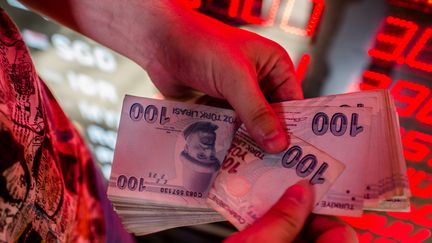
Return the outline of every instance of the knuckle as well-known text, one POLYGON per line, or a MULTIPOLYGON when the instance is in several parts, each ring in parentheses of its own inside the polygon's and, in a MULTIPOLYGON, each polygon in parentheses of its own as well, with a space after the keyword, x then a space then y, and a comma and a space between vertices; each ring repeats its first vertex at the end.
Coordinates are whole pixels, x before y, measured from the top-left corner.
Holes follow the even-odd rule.
POLYGON ((267 107, 263 106, 256 108, 251 115, 251 117, 250 122, 253 124, 258 124, 258 125, 264 121, 267 116, 271 115, 271 114, 267 107))

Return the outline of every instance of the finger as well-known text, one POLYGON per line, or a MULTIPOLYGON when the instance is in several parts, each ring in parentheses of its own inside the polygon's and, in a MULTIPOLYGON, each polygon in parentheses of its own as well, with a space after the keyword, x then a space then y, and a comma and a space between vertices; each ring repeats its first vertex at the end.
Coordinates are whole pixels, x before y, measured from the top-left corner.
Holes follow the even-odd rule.
POLYGON ((357 234, 352 227, 346 224, 346 223, 335 217, 330 216, 318 215, 313 215, 311 222, 305 232, 307 236, 309 236, 311 241, 319 243, 328 243, 339 242, 354 243, 358 242, 357 234))
POLYGON ((225 97, 235 110, 246 127, 249 133, 261 148, 270 153, 276 153, 280 152, 288 146, 287 134, 283 130, 279 121, 261 91, 256 80, 256 75, 251 71, 249 72, 243 72, 233 77, 225 82, 221 91, 222 95, 225 97))
POLYGON ((311 212, 314 198, 313 188, 310 185, 308 181, 301 181, 301 182, 287 189, 283 195, 275 205, 264 215, 248 228, 238 233, 227 240, 227 242, 276 242, 292 242, 300 232, 304 224, 306 219, 311 212))
POLYGON ((280 102, 290 100, 303 99, 302 89, 296 77, 293 64, 288 54, 284 51, 285 52, 281 53, 282 57, 275 63, 270 71, 266 75, 261 85, 263 91, 270 101, 275 102, 280 102))

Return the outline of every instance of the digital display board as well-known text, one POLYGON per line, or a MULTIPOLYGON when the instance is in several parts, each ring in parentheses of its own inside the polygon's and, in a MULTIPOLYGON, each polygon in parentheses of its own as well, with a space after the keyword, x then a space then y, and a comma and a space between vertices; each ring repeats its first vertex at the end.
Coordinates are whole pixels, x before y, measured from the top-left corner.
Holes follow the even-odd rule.
MULTIPOLYGON (((357 1, 325 0, 180 0, 188 7, 219 19, 229 24, 255 32, 277 42, 287 50, 294 62, 297 78, 302 81, 306 97, 379 88, 388 88, 394 97, 400 119, 402 140, 412 195, 411 213, 366 212, 361 218, 341 217, 357 230, 360 242, 432 242, 432 20, 432 0, 389 0, 385 1, 367 0, 357 1)), ((86 139, 105 175, 109 176, 122 98, 125 93, 151 97, 157 95, 157 91, 144 71, 138 65, 98 44, 35 14, 27 10, 15 0, 0 3, 17 23, 30 50, 40 76, 44 79, 68 115, 74 122, 86 139)))
POLYGON ((368 212, 361 218, 345 218, 346 221, 358 229, 360 242, 386 241, 409 242, 431 242, 432 213, 432 113, 432 1, 402 1, 388 0, 389 8, 387 16, 383 16, 382 22, 377 28, 377 33, 372 38, 372 44, 368 52, 369 64, 363 73, 357 88, 363 90, 382 88, 390 89, 393 96, 400 119, 401 127, 401 134, 405 158, 407 162, 408 174, 412 196, 410 213, 376 213, 368 212))

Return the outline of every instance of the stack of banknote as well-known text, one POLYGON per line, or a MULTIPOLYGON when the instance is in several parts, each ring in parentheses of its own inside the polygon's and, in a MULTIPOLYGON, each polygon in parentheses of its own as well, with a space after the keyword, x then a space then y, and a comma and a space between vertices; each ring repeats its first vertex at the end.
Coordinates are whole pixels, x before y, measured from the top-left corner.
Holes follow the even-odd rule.
POLYGON ((408 211, 410 194, 400 138, 398 119, 391 96, 386 90, 376 90, 272 104, 273 108, 290 137, 290 144, 286 150, 278 154, 266 154, 250 137, 245 127, 239 124, 234 111, 201 105, 127 96, 124 100, 112 171, 109 182, 108 195, 126 228, 137 236, 175 227, 228 220, 240 230, 251 224, 272 206, 289 186, 306 179, 315 189, 315 213, 344 216, 360 216, 364 210, 408 211))

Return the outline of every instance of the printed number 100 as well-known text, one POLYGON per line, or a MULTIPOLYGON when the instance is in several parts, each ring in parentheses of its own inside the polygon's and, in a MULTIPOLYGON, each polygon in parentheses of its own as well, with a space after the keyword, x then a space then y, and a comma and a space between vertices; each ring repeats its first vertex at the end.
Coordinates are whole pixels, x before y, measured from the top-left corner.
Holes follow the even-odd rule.
MULTIPOLYGON (((335 113, 330 119, 327 114, 323 112, 318 112, 314 117, 312 121, 312 130, 315 135, 321 136, 327 133, 329 129, 331 133, 335 136, 341 136, 345 134, 348 127, 348 119, 345 114, 341 113, 335 113)), ((363 127, 358 125, 358 113, 353 113, 351 117, 350 137, 354 137, 358 134, 364 130, 363 127)))
POLYGON ((131 107, 129 113, 130 118, 134 121, 145 120, 146 122, 151 124, 154 123, 160 118, 159 121, 160 124, 163 125, 170 121, 170 119, 167 115, 167 108, 162 106, 160 116, 159 118, 159 111, 157 107, 153 105, 149 105, 144 108, 141 104, 137 103, 134 103, 131 107))

